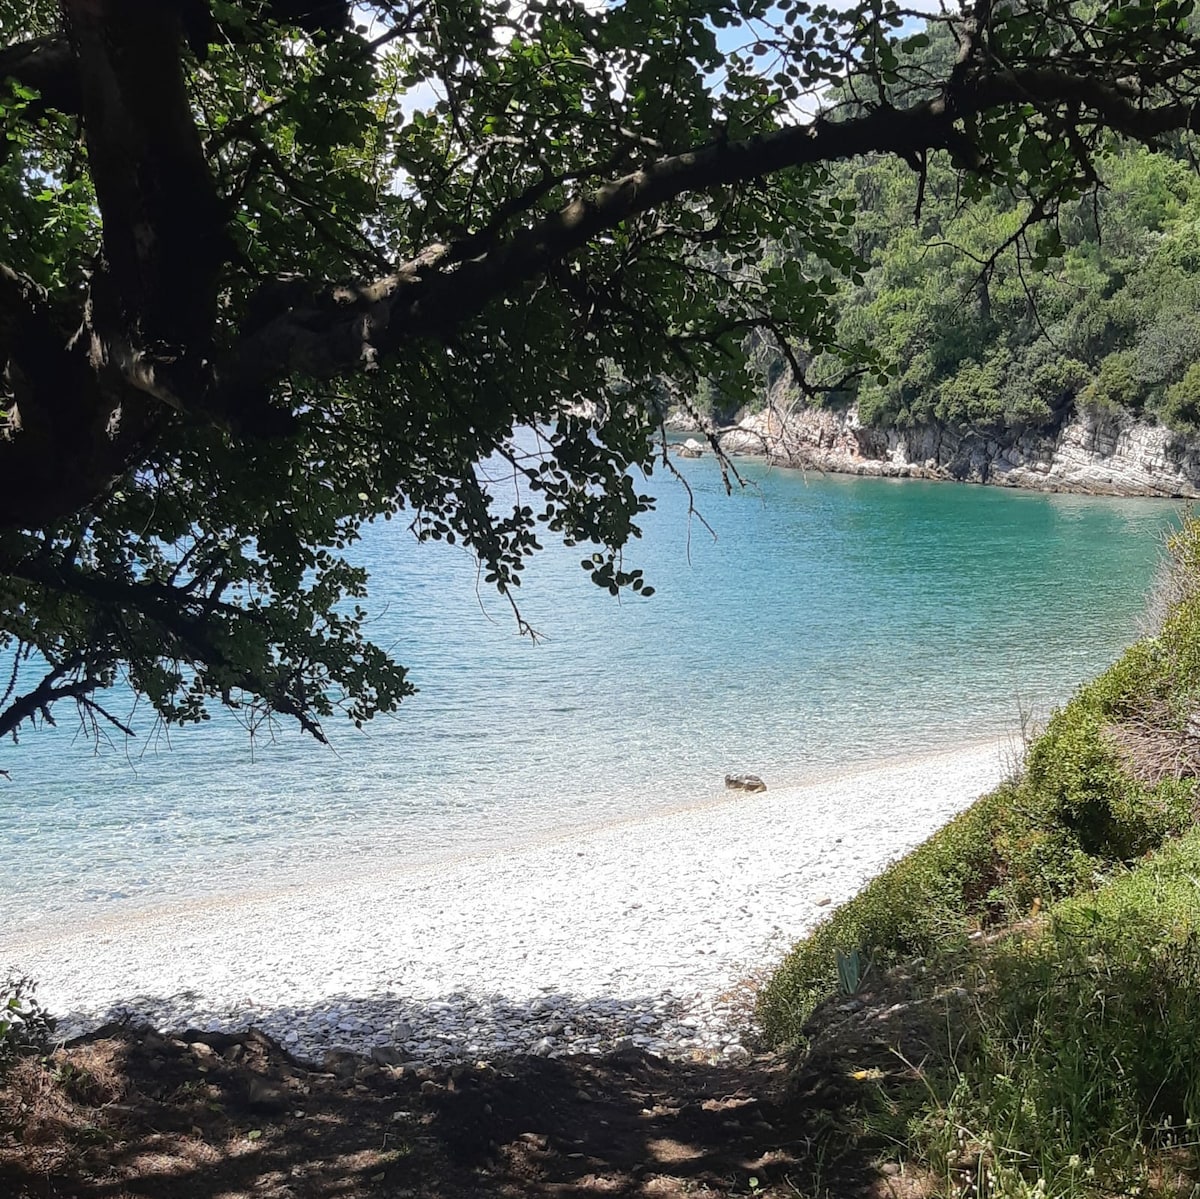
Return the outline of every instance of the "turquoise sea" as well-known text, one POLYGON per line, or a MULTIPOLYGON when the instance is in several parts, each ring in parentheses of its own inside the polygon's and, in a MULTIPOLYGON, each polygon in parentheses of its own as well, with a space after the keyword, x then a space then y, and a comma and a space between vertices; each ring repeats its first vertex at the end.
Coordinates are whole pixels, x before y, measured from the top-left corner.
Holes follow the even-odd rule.
POLYGON ((546 831, 714 798, 727 770, 752 770, 777 785, 846 763, 908 753, 1016 730, 1021 709, 1044 714, 1133 640, 1175 506, 1164 502, 1049 495, 949 484, 826 477, 743 465, 750 487, 726 499, 714 461, 680 462, 713 534, 689 515, 686 492, 666 476, 649 481, 660 502, 625 559, 646 571, 658 594, 618 602, 590 585, 577 549, 549 548, 522 587, 523 614, 543 636, 536 645, 518 636, 506 603, 477 587, 474 564, 460 548, 417 544, 398 521, 371 527, 357 552, 372 571, 373 636, 409 665, 420 691, 396 718, 377 721, 362 732, 332 724, 332 748, 322 748, 286 725, 253 741, 228 717, 205 726, 98 747, 80 737, 69 719, 0 749, 11 782, 0 779, 0 929, 45 926, 202 893, 373 869, 379 864, 525 840, 546 831))

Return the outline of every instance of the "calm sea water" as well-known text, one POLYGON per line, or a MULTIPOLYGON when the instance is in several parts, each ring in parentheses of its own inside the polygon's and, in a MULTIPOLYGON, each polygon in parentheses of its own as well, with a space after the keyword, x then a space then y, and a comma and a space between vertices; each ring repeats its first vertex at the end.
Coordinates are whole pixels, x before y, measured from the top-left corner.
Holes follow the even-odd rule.
POLYGON ((420 690, 396 719, 378 720, 362 733, 332 724, 333 749, 320 747, 289 727, 255 743, 231 720, 99 750, 67 726, 30 733, 0 753, 12 782, 0 782, 0 929, 67 920, 209 891, 510 842, 549 830, 713 797, 727 770, 754 770, 778 785, 843 763, 943 746, 1016 728, 1021 706, 1044 713, 1131 641, 1175 507, 1166 503, 1053 496, 956 485, 819 477, 746 466, 753 488, 725 499, 713 461, 681 462, 716 538, 688 516, 684 490, 668 479, 651 480, 661 502, 626 561, 647 571, 657 595, 617 602, 594 588, 578 566, 579 550, 548 549, 522 587, 523 613, 544 637, 537 645, 519 637, 505 603, 477 589, 474 565, 460 549, 416 543, 397 522, 371 528, 359 552, 371 570, 375 636, 409 666, 420 690))

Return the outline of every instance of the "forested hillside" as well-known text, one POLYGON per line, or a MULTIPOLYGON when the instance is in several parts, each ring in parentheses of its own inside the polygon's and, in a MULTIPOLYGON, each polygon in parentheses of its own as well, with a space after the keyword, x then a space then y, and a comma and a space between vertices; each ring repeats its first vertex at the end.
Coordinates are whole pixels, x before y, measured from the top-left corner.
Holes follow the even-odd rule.
MULTIPOLYGON (((853 210, 852 244, 862 263, 857 275, 821 281, 835 290, 834 321, 847 361, 875 360, 875 369, 848 370, 843 360, 828 354, 809 362, 797 347, 791 355, 762 335, 755 359, 758 402, 801 367, 806 381, 792 393, 812 404, 841 407, 856 402, 864 424, 905 427, 932 422, 983 432, 1027 428, 1054 429, 1076 408, 1148 414, 1181 433, 1200 433, 1200 175, 1184 150, 1157 152, 1128 145, 1094 160, 1095 186, 1046 214, 1003 183, 969 196, 946 153, 908 164, 893 157, 839 164, 830 169, 827 193, 853 210)), ((697 400, 702 411, 728 416, 745 393, 728 380, 704 380, 697 400)), ((761 269, 819 271, 820 267, 779 246, 761 269)))
POLYGON ((874 423, 912 424, 932 419, 963 425, 1050 425, 1072 405, 1149 411, 1180 431, 1200 432, 1200 181, 1190 164, 1138 148, 1113 156, 1097 166, 1105 185, 1061 211, 1053 225, 1021 232, 1029 209, 998 193, 964 206, 957 201, 954 179, 943 163, 931 164, 923 211, 915 221, 915 180, 895 161, 847 171, 838 184, 857 204, 859 251, 872 265, 861 288, 848 288, 839 306, 842 338, 867 341, 895 371, 884 383, 870 378, 857 389, 861 414, 874 423), (1061 240, 1062 257, 1043 261, 1055 240, 1061 240), (988 248, 1012 240, 994 259, 988 248))

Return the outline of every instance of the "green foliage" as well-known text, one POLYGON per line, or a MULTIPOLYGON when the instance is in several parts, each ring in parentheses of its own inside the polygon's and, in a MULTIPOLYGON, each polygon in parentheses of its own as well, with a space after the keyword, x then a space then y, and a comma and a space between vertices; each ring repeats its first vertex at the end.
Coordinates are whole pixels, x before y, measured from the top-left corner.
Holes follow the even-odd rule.
MULTIPOLYGON (((1131 860, 1152 849, 1185 827, 1191 816, 1194 781, 1168 778, 1151 788, 1130 777, 1128 761, 1123 761, 1106 730, 1117 714, 1086 691, 1065 710, 1055 715, 1028 757, 1024 790, 1038 801, 1037 818, 1030 831, 1051 832, 1060 845, 1069 846, 1071 859, 1078 861, 1084 870, 1096 863, 1131 860)), ((1087 875, 1071 868, 1063 877, 1039 872, 1030 861, 1023 872, 1030 886, 1051 893, 1068 891, 1075 875, 1085 882, 1087 875)), ((1029 846, 1012 844, 1008 849, 1013 860, 1022 860, 1029 846)), ((1127 660, 1112 673, 1133 673, 1127 660)), ((1127 707, 1133 698, 1127 691, 1120 706, 1127 707)), ((1102 686, 1112 687, 1112 680, 1104 679, 1102 686)))
POLYGON ((1081 392, 1079 398, 1082 406, 1097 412, 1117 413, 1122 409, 1132 409, 1137 403, 1139 396, 1138 382, 1134 372, 1135 368, 1134 355, 1128 351, 1119 351, 1105 357, 1100 363, 1096 376, 1081 392))
POLYGON ((1163 420, 1170 428, 1190 436, 1200 435, 1200 362, 1193 362, 1187 369, 1182 378, 1168 387, 1160 410, 1163 420))
POLYGON ((964 1151, 957 1130, 969 1127, 980 1155, 975 1171, 983 1195, 1045 1194, 1049 1196, 1131 1193, 1165 1171, 1194 1178, 1200 1163, 1200 1077, 1194 1061, 1200 1025, 1200 833, 1195 830, 1096 891, 1058 903, 1046 925, 999 942, 984 953, 974 968, 981 989, 979 1003, 967 1011, 957 1051, 944 1071, 933 1071, 932 1094, 923 1094, 910 1152, 950 1178, 964 1151))
POLYGON ((870 962, 864 956, 860 950, 856 948, 847 953, 840 951, 836 953, 839 993, 845 996, 852 996, 859 990, 870 967, 870 962))
POLYGON ((32 980, 22 977, 9 979, 0 986, 0 1074, 22 1055, 47 1053, 56 1023, 35 998, 36 987, 32 980))
MULTIPOLYGON (((1103 190, 1063 200, 1053 223, 1022 228, 1032 209, 1020 192, 995 187, 965 203, 949 158, 930 156, 919 215, 916 180, 903 164, 884 158, 834 168, 829 186, 853 205, 858 217, 851 236, 862 262, 861 283, 842 280, 833 301, 839 342, 870 346, 882 367, 826 400, 818 391, 810 402, 858 403, 861 418, 868 424, 905 426, 933 422, 986 432, 1029 427, 1055 429, 1077 408, 1110 415, 1148 410, 1185 435, 1200 432, 1200 376, 1184 381, 1200 356, 1200 264, 1194 248, 1200 228, 1200 184, 1182 156, 1128 147, 1109 149, 1102 162, 1103 190)), ((935 45, 947 36, 940 29, 932 34, 935 45)))
POLYGON ((1046 411, 1048 418, 1061 417, 1070 407, 1089 379, 1088 367, 1074 358, 1057 358, 1035 367, 1030 377, 1030 401, 1046 411))
POLYGON ((1106 731, 1116 714, 1102 699, 1117 688, 1123 704, 1132 697, 1125 688, 1145 650, 1138 647, 1052 718, 1046 731, 1031 748, 1024 777, 987 795, 878 877, 791 951, 761 994, 758 1015, 768 1037, 776 1041, 796 1040, 816 1004, 837 992, 839 955, 857 950, 881 966, 963 945, 970 931, 1016 916, 1038 902, 1048 902, 1087 887, 1115 866, 1135 859, 1190 825, 1196 798, 1194 779, 1166 778, 1151 787, 1132 778, 1106 731))

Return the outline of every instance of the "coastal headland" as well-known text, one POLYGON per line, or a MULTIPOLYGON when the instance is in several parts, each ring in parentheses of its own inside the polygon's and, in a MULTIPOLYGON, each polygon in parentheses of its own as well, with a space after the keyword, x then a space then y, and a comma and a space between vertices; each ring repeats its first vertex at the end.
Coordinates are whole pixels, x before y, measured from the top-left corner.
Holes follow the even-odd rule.
POLYGON ((761 456, 779 465, 832 473, 876 477, 948 480, 1048 491, 1097 495, 1193 498, 1200 496, 1200 450, 1194 438, 1187 437, 1150 418, 1123 413, 1078 411, 1054 428, 965 429, 947 424, 924 423, 910 427, 878 427, 861 421, 856 405, 840 410, 796 404, 785 399, 730 425, 702 431, 694 418, 680 413, 668 420, 668 427, 678 432, 709 432, 728 454, 761 456))

